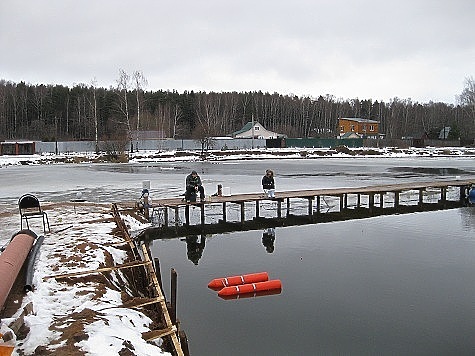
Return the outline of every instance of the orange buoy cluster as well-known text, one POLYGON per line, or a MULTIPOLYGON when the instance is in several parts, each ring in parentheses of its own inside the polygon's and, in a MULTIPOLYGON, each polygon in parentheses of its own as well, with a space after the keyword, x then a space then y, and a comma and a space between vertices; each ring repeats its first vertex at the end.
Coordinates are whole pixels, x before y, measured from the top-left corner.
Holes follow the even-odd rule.
POLYGON ((282 287, 281 280, 269 280, 268 272, 258 272, 260 273, 255 273, 236 276, 217 278, 212 280, 208 285, 208 287, 215 290, 219 290, 218 296, 225 298, 234 296, 254 293, 255 294, 261 294, 262 292, 275 291, 280 291, 282 287))
POLYGON ((268 280, 270 281, 259 282, 247 284, 225 287, 218 292, 218 296, 229 296, 239 294, 243 294, 259 292, 280 289, 282 288, 281 281, 279 280, 268 280))

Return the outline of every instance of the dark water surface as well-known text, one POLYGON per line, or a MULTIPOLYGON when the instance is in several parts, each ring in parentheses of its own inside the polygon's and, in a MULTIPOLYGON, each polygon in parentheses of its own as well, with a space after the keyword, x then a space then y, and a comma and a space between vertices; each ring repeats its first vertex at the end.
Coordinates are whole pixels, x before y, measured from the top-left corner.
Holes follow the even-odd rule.
POLYGON ((360 220, 275 229, 274 252, 267 252, 262 240, 263 231, 241 232, 206 237, 201 258, 192 254, 189 259, 186 239, 154 240, 151 252, 160 259, 166 293, 169 297, 169 268, 176 268, 178 275, 178 317, 188 337, 192 355, 372 355, 475 355, 475 233, 475 212, 473 206, 455 210, 380 217, 360 220), (234 300, 224 300, 206 286, 212 278, 267 270, 271 278, 281 279, 283 287, 281 294, 234 300))

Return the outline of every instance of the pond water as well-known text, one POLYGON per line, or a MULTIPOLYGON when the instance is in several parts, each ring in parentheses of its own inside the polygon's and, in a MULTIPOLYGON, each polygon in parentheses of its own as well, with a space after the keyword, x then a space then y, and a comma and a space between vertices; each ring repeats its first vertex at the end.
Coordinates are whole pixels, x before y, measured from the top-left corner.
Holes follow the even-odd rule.
POLYGON ((169 271, 172 267, 178 272, 178 317, 188 337, 192 355, 279 355, 342 354, 361 355, 376 354, 421 355, 448 354, 469 355, 475 352, 473 333, 475 322, 475 213, 472 206, 455 210, 380 217, 367 219, 275 229, 273 249, 263 245, 263 231, 238 232, 229 234, 170 240, 154 240, 151 246, 152 254, 160 259, 165 291, 169 297, 169 271), (283 287, 280 294, 230 300, 222 299, 206 285, 214 278, 256 272, 267 271, 271 279, 280 279, 283 287))
MULTIPOLYGON (((445 211, 387 216, 368 219, 274 229, 274 244, 263 244, 263 231, 249 231, 184 239, 156 240, 151 244, 153 255, 160 258, 165 290, 169 298, 169 271, 173 266, 178 274, 178 318, 187 334, 192 355, 211 355, 406 354, 475 354, 475 301, 475 207, 445 211), (280 294, 233 300, 224 300, 206 286, 210 280, 220 276, 267 271, 272 279, 281 279, 283 287, 280 294)), ((266 168, 272 168, 276 175, 277 191, 359 186, 473 177, 475 173, 473 157, 434 157, 430 158, 344 158, 211 162, 52 165, 32 166, 10 166, 0 169, 0 211, 16 211, 18 198, 25 193, 33 193, 43 201, 70 201, 80 191, 85 200, 107 202, 135 201, 140 195, 143 181, 150 180, 152 197, 175 197, 184 192, 184 177, 194 168, 200 173, 208 195, 214 193, 218 184, 231 187, 232 194, 260 192, 260 180, 266 168)), ((18 226, 1 227, 0 243, 7 240, 18 226)), ((262 210, 272 215, 272 204, 262 210)))
POLYGON ((42 200, 53 201, 69 200, 75 198, 76 192, 81 192, 84 198, 89 201, 117 202, 134 200, 140 197, 143 181, 149 180, 151 184, 151 196, 157 198, 173 197, 183 193, 185 176, 195 169, 200 174, 207 194, 214 194, 218 183, 231 188, 232 194, 243 193, 253 193, 261 191, 260 181, 266 169, 271 168, 275 173, 277 190, 291 190, 362 186, 380 184, 402 183, 408 181, 428 181, 440 179, 453 179, 471 177, 475 176, 475 166, 473 157, 393 158, 337 158, 270 160, 214 162, 160 162, 117 164, 76 164, 8 166, 0 169, 0 207, 17 203, 18 197, 27 192, 35 194, 42 200))

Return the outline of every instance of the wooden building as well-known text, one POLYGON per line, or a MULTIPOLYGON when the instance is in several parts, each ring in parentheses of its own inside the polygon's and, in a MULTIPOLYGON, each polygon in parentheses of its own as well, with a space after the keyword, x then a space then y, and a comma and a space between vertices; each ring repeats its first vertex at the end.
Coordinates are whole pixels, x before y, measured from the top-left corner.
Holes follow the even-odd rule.
POLYGON ((5 141, 0 143, 0 155, 30 155, 35 154, 35 141, 5 141))
POLYGON ((351 134, 355 134, 362 138, 369 138, 378 139, 380 135, 379 134, 379 123, 378 121, 360 118, 338 118, 339 132, 340 137, 351 134))

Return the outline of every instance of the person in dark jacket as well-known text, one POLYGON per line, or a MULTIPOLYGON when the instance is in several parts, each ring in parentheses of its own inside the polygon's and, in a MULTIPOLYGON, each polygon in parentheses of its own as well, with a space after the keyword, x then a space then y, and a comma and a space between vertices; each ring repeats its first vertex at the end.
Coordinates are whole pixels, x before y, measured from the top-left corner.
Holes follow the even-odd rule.
POLYGON ((266 173, 262 179, 262 184, 264 192, 266 193, 268 198, 274 198, 275 196, 275 188, 274 175, 272 170, 268 169, 267 171, 266 169, 266 173))
POLYGON ((204 189, 200 178, 196 171, 193 170, 186 178, 186 189, 185 198, 187 202, 190 202, 194 196, 194 200, 196 200, 196 196, 199 191, 201 203, 202 201, 203 203, 205 196, 204 189))

